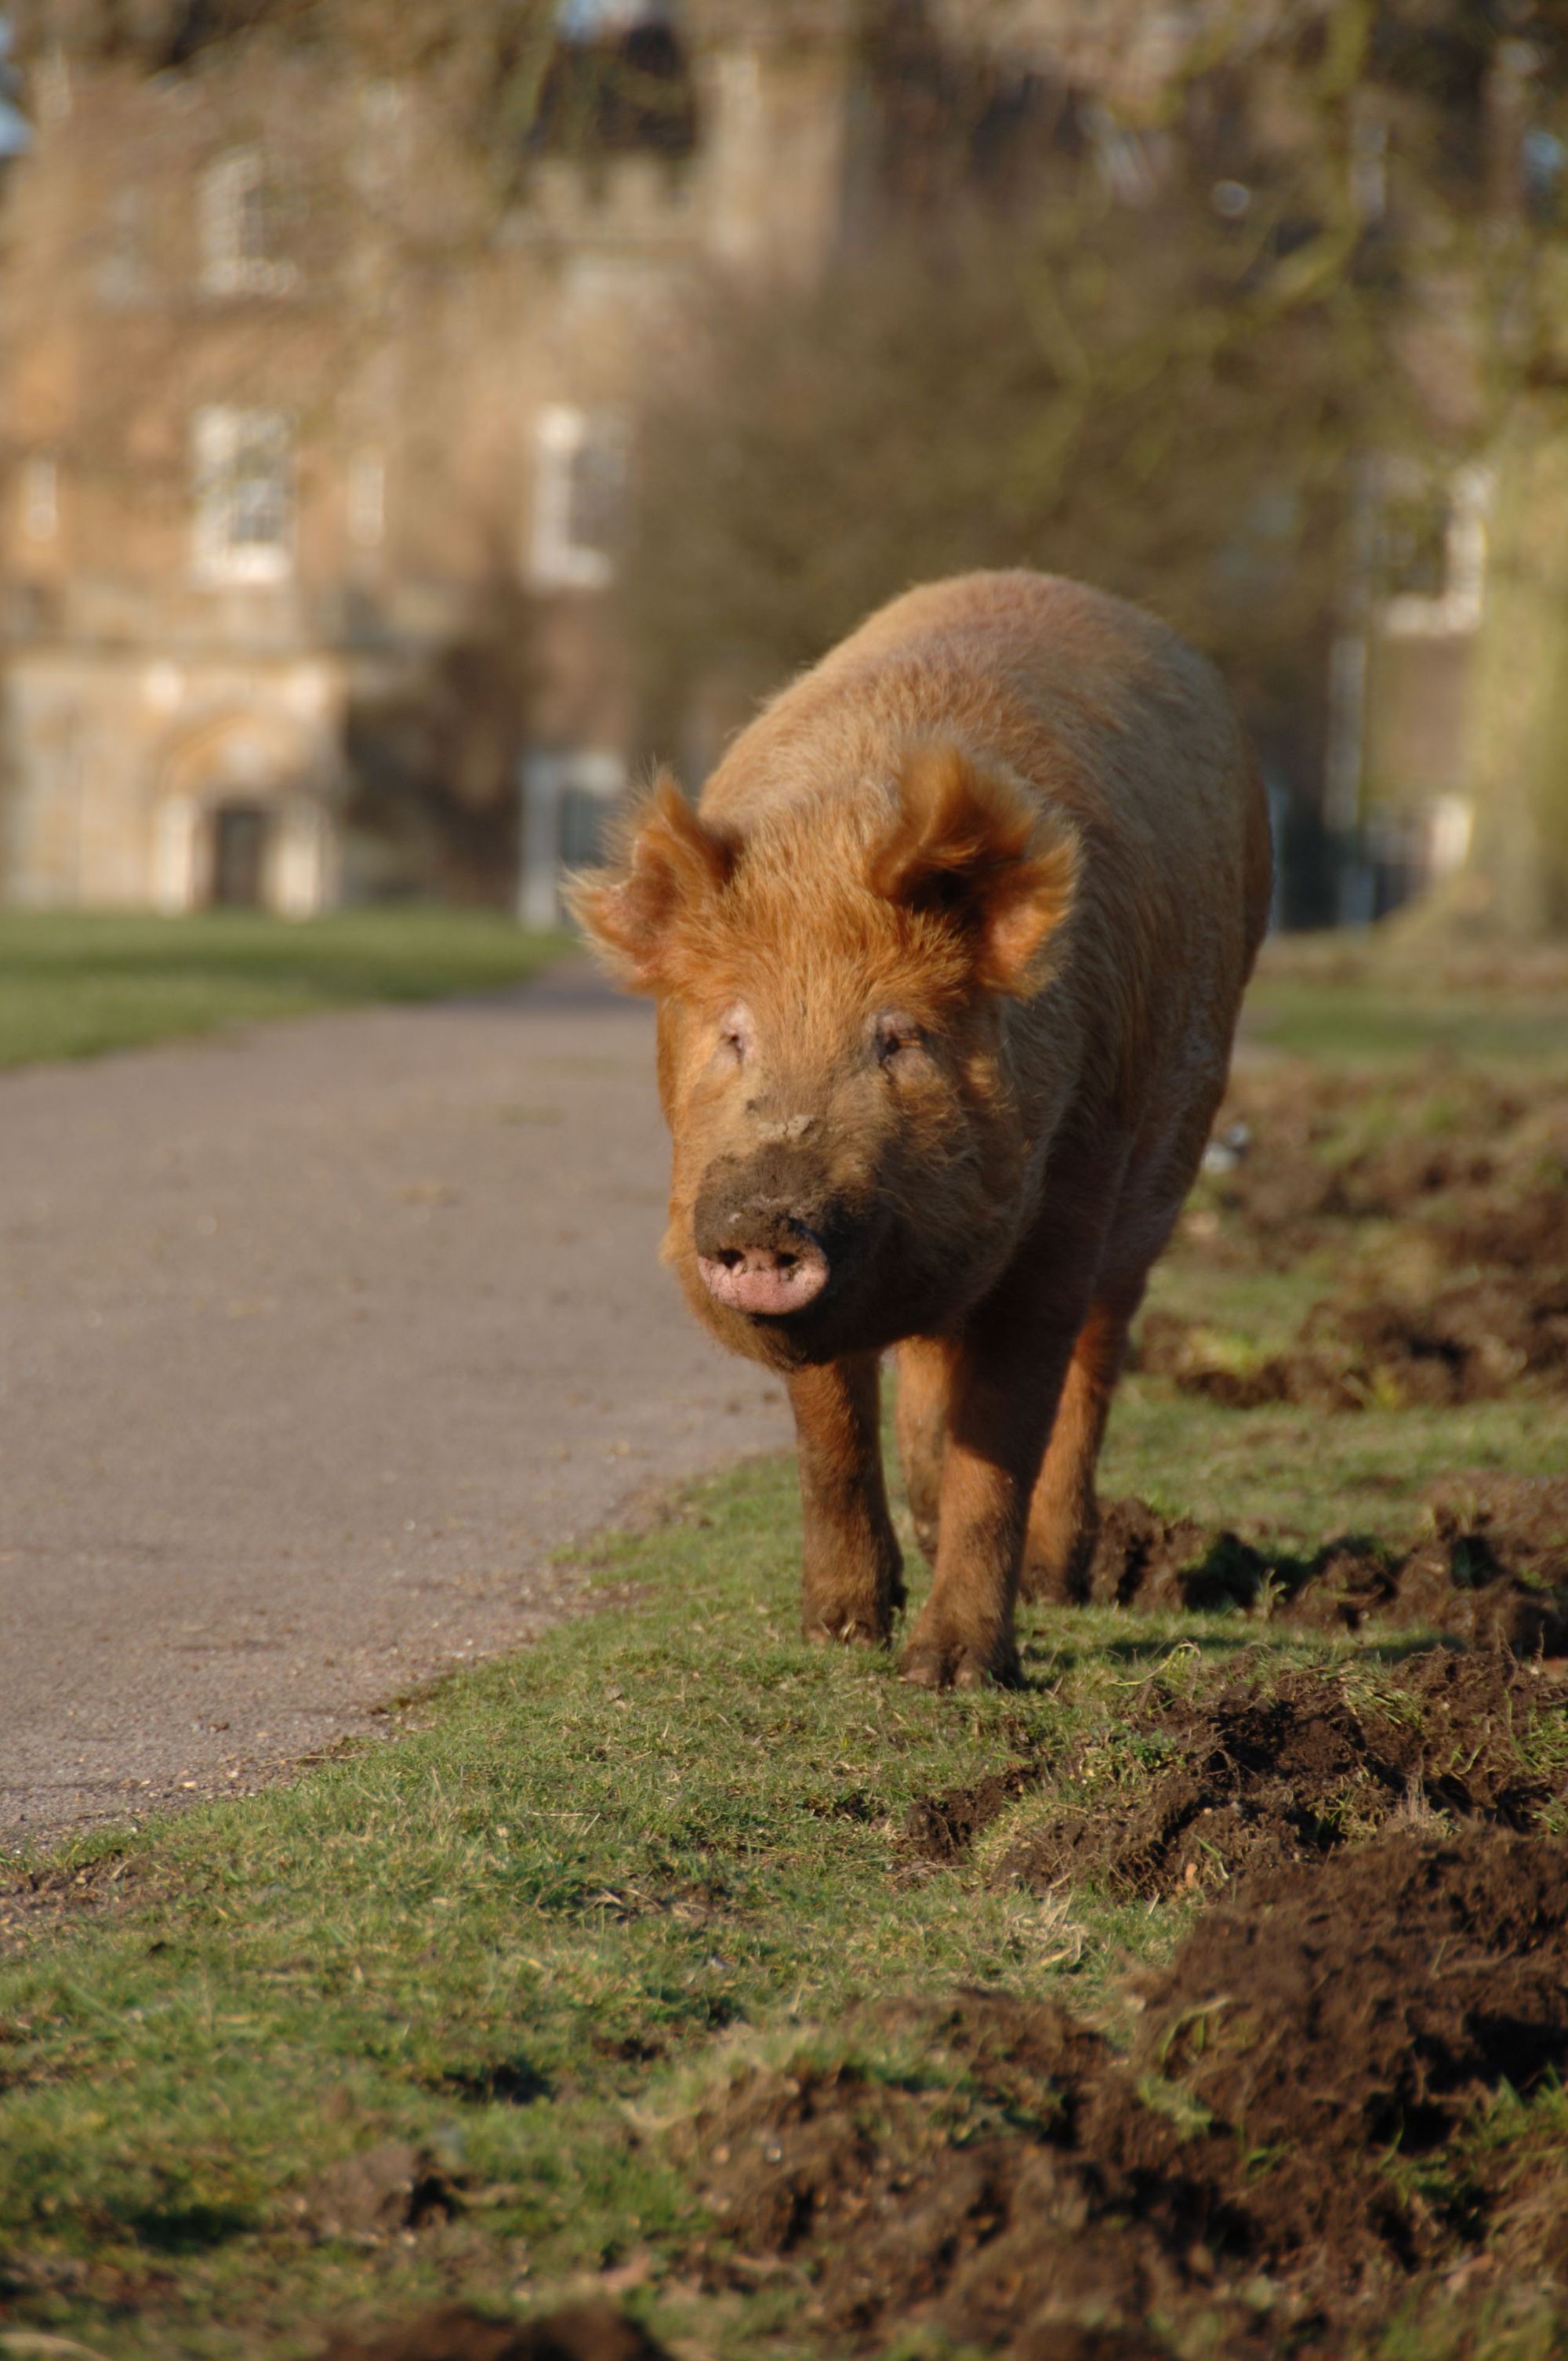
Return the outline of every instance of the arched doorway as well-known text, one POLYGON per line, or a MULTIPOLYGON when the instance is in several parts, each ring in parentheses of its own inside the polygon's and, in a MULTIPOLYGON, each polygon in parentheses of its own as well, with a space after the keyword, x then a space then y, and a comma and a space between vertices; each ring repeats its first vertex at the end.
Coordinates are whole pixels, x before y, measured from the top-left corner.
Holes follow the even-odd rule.
POLYGON ((276 832, 277 812, 256 801, 223 801, 213 804, 207 816, 207 904, 214 907, 256 909, 267 906, 269 838, 276 832))
POLYGON ((153 852, 155 901, 166 912, 186 912, 204 908, 264 910, 289 917, 308 917, 336 898, 337 832, 333 810, 319 784, 324 768, 322 747, 285 717, 245 715, 206 725, 182 738, 166 758, 156 814, 153 852))

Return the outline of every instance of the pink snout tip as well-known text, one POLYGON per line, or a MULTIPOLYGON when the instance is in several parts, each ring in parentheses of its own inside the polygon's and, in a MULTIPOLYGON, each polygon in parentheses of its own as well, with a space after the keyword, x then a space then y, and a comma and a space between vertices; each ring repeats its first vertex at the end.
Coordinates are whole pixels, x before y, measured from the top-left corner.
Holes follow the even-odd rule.
POLYGON ((827 1257, 816 1245, 803 1239, 799 1245, 782 1249, 751 1247, 725 1249, 719 1256, 698 1257, 701 1276, 711 1295, 723 1305, 751 1315, 784 1316, 805 1308, 821 1293, 829 1276, 827 1257))

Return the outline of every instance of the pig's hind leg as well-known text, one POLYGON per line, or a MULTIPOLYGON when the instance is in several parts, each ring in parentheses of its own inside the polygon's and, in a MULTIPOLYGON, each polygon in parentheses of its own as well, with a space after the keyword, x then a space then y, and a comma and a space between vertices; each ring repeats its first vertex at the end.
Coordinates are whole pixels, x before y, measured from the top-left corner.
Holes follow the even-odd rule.
POLYGON ((1027 1599, 1065 1602, 1085 1598, 1099 1521, 1095 1473, 1113 1395, 1123 1365, 1130 1323, 1144 1291, 1144 1273, 1135 1281, 1099 1292, 1077 1338, 1031 1502, 1022 1567, 1021 1595, 1027 1599))
POLYGON ((910 1338, 897 1346, 896 1428, 899 1451, 916 1541, 927 1560, 934 1565, 937 1555, 939 1500, 948 1402, 948 1357, 946 1348, 934 1341, 910 1338))
POLYGON ((1100 1252, 1089 1308, 1076 1339, 1030 1505, 1020 1585, 1023 1598, 1066 1603, 1086 1598, 1099 1523, 1096 1471, 1113 1397, 1124 1361, 1131 1323, 1144 1298, 1151 1268, 1169 1239, 1199 1164, 1212 1113, 1212 1095, 1188 1109, 1173 1138, 1161 1142, 1158 1156, 1142 1150, 1135 1160, 1141 1181, 1120 1201, 1100 1252))
POLYGON ((885 1642, 905 1597, 901 1558, 887 1505, 881 1451, 879 1367, 875 1353, 863 1353, 796 1373, 788 1387, 795 1420, 804 1534, 803 1627, 808 1640, 885 1642))

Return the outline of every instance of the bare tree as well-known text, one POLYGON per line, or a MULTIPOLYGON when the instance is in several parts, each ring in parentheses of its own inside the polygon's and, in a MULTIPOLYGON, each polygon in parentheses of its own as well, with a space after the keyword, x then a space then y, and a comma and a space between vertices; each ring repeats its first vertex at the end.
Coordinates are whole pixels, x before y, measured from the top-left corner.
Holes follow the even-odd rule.
MULTIPOLYGON (((628 611, 644 663, 652 736, 675 746, 694 704, 721 727, 741 717, 750 699, 911 579, 974 564, 1027 563, 1080 575, 1151 604, 1227 664, 1275 775, 1300 787, 1304 815, 1322 774, 1330 646, 1380 595, 1365 498, 1369 459, 1392 450, 1444 473, 1518 434, 1532 457, 1562 442, 1541 338, 1562 253, 1552 161, 1568 69, 1557 8, 1484 9, 1467 0, 1351 0, 1206 12, 1187 52, 1138 91, 1126 67, 1137 11, 1099 27, 1095 84, 1051 78, 1049 41, 1020 45, 1020 20, 1060 12, 998 5, 884 18, 871 60, 883 72, 884 185, 877 231, 814 291, 716 290, 693 335, 656 368, 644 438, 628 611)), ((1541 916, 1552 830, 1501 777, 1481 738, 1470 766, 1482 811, 1475 862, 1530 867, 1541 916)), ((1507 552, 1501 550, 1495 652, 1483 651, 1475 711, 1486 712, 1488 669, 1507 672, 1507 552)))

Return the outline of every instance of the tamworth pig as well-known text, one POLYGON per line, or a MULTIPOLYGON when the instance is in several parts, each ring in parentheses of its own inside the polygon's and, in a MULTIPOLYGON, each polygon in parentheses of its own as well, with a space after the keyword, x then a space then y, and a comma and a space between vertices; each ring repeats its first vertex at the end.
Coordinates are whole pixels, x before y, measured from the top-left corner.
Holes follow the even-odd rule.
POLYGON ((776 699, 734 742, 694 809, 662 780, 634 814, 620 865, 578 881, 575 907, 622 981, 657 998, 659 1088, 674 1144, 666 1252, 697 1315, 723 1343, 785 1377, 796 1422, 805 1532, 804 1625, 812 1637, 883 1642, 905 1598, 879 1444, 879 1355, 897 1347, 897 1432, 916 1529, 936 1576, 900 1660, 905 1677, 933 1687, 1016 1679, 1015 1598, 1073 1596, 1095 1532, 1094 1468, 1131 1320, 1194 1175, 1224 1082, 1238 1004, 1267 916, 1271 864, 1265 804, 1225 695, 1210 666, 1148 615, 1084 587, 1021 571, 974 575, 918 588, 882 610, 776 699))

